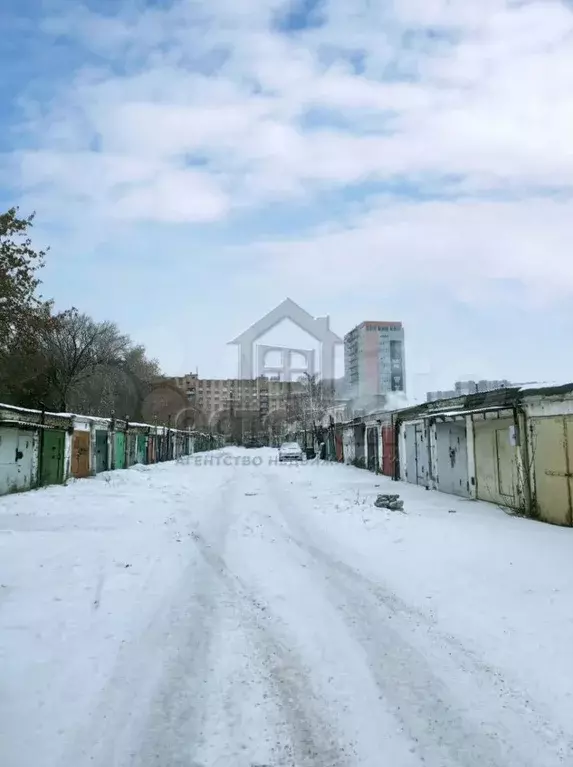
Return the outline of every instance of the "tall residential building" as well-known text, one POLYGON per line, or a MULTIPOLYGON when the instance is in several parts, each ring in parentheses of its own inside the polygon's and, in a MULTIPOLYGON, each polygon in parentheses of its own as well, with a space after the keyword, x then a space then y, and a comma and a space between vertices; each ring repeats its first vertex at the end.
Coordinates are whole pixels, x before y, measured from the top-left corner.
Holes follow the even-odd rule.
POLYGON ((396 392, 404 392, 406 388, 404 336, 404 330, 401 322, 375 321, 365 321, 346 334, 344 339, 345 377, 350 396, 355 399, 396 392))

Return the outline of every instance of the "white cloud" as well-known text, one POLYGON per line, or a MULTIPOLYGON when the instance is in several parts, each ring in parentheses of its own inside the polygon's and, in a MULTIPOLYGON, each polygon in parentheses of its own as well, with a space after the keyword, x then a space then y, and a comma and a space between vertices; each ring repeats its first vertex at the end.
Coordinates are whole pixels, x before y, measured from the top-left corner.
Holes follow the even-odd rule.
POLYGON ((573 30, 573 15, 559 2, 533 2, 513 7, 502 0, 490 0, 475 7, 465 1, 409 0, 395 3, 391 14, 387 2, 353 5, 333 0, 327 6, 329 22, 297 39, 271 33, 268 18, 279 5, 214 0, 207 15, 198 13, 196 3, 180 2, 168 10, 151 9, 139 14, 104 18, 80 9, 47 24, 50 31, 77 37, 111 62, 123 61, 127 73, 120 77, 108 69, 81 72, 61 91, 57 105, 38 126, 39 141, 66 154, 67 144, 89 146, 96 137, 104 151, 93 158, 103 164, 119 152, 142 160, 182 158, 191 151, 209 155, 239 191, 242 173, 258 174, 272 183, 272 176, 292 175, 291 189, 302 179, 339 186, 369 177, 384 179, 388 174, 433 172, 488 176, 546 184, 553 182, 573 184, 573 152, 569 141, 573 114, 573 51, 567 37, 573 30), (311 106, 338 110, 354 129, 331 131, 303 131, 298 118, 311 106), (354 75, 344 57, 325 67, 322 54, 326 45, 362 49, 366 75, 354 75), (431 26, 437 36, 452 32, 457 42, 446 41, 429 50, 404 36, 410 24, 431 26), (384 71, 375 71, 381 62, 387 65, 405 60, 416 65, 415 82, 388 82, 384 71), (394 132, 383 135, 360 135, 366 118, 377 114, 394 132), (220 49, 225 62, 212 77, 200 72, 203 58, 220 49))
POLYGON ((163 172, 145 187, 140 186, 121 196, 113 212, 118 218, 145 219, 149 221, 173 222, 206 222, 219 220, 227 213, 229 206, 228 199, 218 186, 215 179, 210 178, 203 174, 185 170, 171 170, 163 172))
POLYGON ((271 18, 285 3, 254 0, 215 0, 204 4, 183 0, 166 9, 125 10, 108 19, 78 8, 45 22, 51 35, 69 38, 92 53, 91 64, 72 71, 27 122, 30 149, 15 156, 15 183, 38 210, 73 212, 87 239, 86 219, 100 238, 110 224, 225 222, 244 241, 241 216, 249 216, 252 245, 230 251, 243 271, 239 285, 301 287, 302 293, 343 296, 347 290, 373 291, 373 275, 379 275, 385 290, 402 290, 414 280, 469 304, 506 301, 505 281, 518 281, 536 301, 548 303, 573 294, 570 233, 573 216, 573 14, 563 1, 545 0, 527 2, 450 0, 330 0, 324 4, 326 24, 298 35, 280 35, 272 29, 271 18), (317 207, 317 228, 300 231, 290 222, 282 237, 261 237, 252 222, 258 212, 264 224, 269 203, 281 203, 286 214, 297 205, 311 212, 323 194, 337 199, 333 212, 317 207), (385 184, 409 186, 421 199, 379 195, 385 184), (367 181, 374 188, 370 199, 355 187, 367 181), (242 266, 247 251, 256 276, 242 266))
POLYGON ((440 289, 468 303, 482 306, 501 297, 495 290, 495 282, 519 279, 533 303, 551 301, 573 293, 573 262, 570 257, 570 232, 573 219, 573 203, 539 199, 498 203, 470 200, 453 204, 449 201, 432 201, 424 203, 402 203, 387 199, 380 200, 368 211, 312 236, 259 243, 257 247, 261 257, 261 268, 269 280, 278 280, 286 291, 304 291, 309 297, 318 287, 335 301, 354 291, 385 291, 389 285, 394 293, 408 290, 413 286, 423 286, 440 296, 440 289))
POLYGON ((264 189, 273 198, 299 190, 302 182, 338 188, 367 179, 427 173, 473 177, 480 188, 486 179, 495 187, 501 182, 573 186, 573 153, 569 136, 573 117, 573 52, 566 34, 573 32, 573 16, 558 2, 537 2, 511 7, 501 0, 489 0, 477 10, 466 2, 396 2, 393 18, 381 3, 351 9, 339 0, 329 3, 330 23, 298 40, 272 34, 266 25, 273 5, 244 2, 237 5, 221 0, 210 5, 211 16, 197 20, 195 3, 181 2, 169 11, 150 10, 134 18, 103 19, 83 11, 50 26, 80 37, 110 58, 127 56, 129 73, 122 77, 103 72, 88 79, 81 74, 59 100, 60 119, 48 124, 46 143, 53 142, 64 114, 68 133, 71 121, 77 127, 77 142, 89 145, 97 137, 103 150, 93 158, 103 164, 120 153, 148 163, 150 158, 181 162, 189 152, 203 155, 213 162, 222 185, 233 186, 237 202, 245 204, 245 174, 251 181, 247 190, 256 190, 252 204, 264 203, 264 189), (405 23, 437 25, 438 35, 451 30, 459 42, 438 44, 437 52, 426 52, 404 38, 405 23), (300 115, 312 107, 338 111, 351 127, 346 130, 303 130, 300 115), (323 47, 335 44, 363 47, 366 75, 352 74, 344 57, 327 67, 322 62, 323 47), (416 82, 390 82, 376 68, 382 48, 384 63, 405 59, 416 64, 416 82), (212 77, 198 71, 203 57, 221 48, 227 60, 212 77), (383 133, 363 135, 364 126, 385 126, 383 133))

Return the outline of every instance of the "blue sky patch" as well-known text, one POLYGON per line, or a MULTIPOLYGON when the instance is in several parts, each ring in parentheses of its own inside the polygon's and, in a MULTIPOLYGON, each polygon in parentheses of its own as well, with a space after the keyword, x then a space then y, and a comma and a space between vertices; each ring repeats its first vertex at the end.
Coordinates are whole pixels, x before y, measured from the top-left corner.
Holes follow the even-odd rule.
POLYGON ((325 3, 324 0, 290 0, 276 15, 274 23, 275 29, 282 33, 291 34, 322 26, 325 22, 324 7, 325 3))

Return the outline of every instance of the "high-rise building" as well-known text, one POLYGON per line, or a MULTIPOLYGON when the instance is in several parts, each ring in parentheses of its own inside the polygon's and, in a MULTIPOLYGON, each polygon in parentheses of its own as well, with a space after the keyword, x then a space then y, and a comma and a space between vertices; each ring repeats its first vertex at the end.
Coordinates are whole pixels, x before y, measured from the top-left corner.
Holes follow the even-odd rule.
POLYGON ((344 339, 345 373, 346 384, 351 397, 357 399, 395 392, 404 392, 406 388, 404 336, 404 330, 401 322, 375 321, 365 321, 346 334, 344 339))

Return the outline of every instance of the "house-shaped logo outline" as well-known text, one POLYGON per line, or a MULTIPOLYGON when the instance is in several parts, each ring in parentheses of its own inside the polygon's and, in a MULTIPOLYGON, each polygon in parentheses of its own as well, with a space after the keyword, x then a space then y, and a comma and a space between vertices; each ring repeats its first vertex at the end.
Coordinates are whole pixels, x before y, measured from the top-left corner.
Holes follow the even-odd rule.
POLYGON ((329 316, 315 318, 288 297, 271 311, 252 325, 245 331, 228 344, 240 347, 239 360, 239 378, 245 380, 253 378, 253 356, 255 343, 263 334, 267 333, 285 319, 290 321, 321 344, 321 376, 323 380, 334 380, 334 349, 336 345, 343 344, 342 339, 329 328, 329 316))

